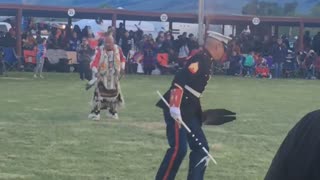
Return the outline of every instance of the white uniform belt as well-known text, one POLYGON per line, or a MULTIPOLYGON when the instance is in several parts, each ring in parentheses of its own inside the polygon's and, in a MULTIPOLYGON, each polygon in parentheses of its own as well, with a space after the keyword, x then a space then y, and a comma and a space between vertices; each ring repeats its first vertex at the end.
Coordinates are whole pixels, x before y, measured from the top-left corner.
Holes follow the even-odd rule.
POLYGON ((189 86, 187 85, 186 85, 183 87, 193 95, 197 97, 198 98, 200 98, 202 94, 198 92, 189 86))

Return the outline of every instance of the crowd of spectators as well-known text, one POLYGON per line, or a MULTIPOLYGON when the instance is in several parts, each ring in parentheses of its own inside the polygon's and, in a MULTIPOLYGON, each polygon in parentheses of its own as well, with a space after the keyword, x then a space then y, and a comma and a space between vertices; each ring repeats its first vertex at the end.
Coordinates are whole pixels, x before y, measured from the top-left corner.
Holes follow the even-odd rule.
POLYGON ((128 60, 128 72, 131 73, 142 72, 142 68, 144 74, 150 75, 155 69, 159 69, 161 73, 167 73, 174 72, 178 67, 182 67, 187 61, 191 54, 194 54, 195 51, 198 51, 199 47, 197 40, 193 34, 182 33, 176 40, 170 31, 165 32, 163 31, 158 32, 158 34, 155 38, 150 34, 144 34, 142 30, 137 26, 137 31, 127 31, 121 22, 116 31, 116 36, 117 44, 119 44, 128 60), (143 66, 139 71, 139 65, 143 66))
MULTIPOLYGON (((279 37, 267 37, 261 38, 245 31, 235 37, 232 37, 232 41, 227 45, 226 54, 221 62, 216 63, 214 67, 214 73, 235 76, 255 77, 264 78, 278 78, 299 77, 309 79, 315 79, 320 77, 320 32, 312 38, 310 32, 306 31, 303 39, 304 51, 299 51, 298 43, 300 39, 295 39, 295 42, 290 42, 286 35, 279 37)), ((171 31, 160 31, 156 37, 145 33, 137 26, 137 31, 127 31, 123 23, 120 23, 118 28, 109 27, 108 31, 114 31, 116 43, 121 47, 127 59, 127 73, 142 73, 149 75, 155 72, 159 74, 173 73, 178 69, 184 66, 191 56, 192 56, 202 49, 199 45, 197 39, 194 34, 183 33, 175 39, 171 31)), ((57 26, 37 25, 31 24, 22 35, 22 46, 24 52, 33 51, 37 55, 37 46, 43 42, 43 36, 41 32, 45 29, 50 32, 47 37, 47 41, 48 57, 51 54, 57 54, 57 51, 50 53, 50 50, 63 50, 69 52, 76 52, 75 59, 81 79, 89 79, 90 73, 88 66, 94 53, 94 49, 102 42, 96 39, 89 25, 82 29, 78 26, 71 27, 67 25, 63 28, 57 26)), ((16 35, 13 27, 10 31, 0 38, 0 46, 16 48, 16 35)), ((65 64, 68 64, 68 56, 65 64)))
POLYGON ((254 77, 277 78, 287 78, 292 77, 310 79, 320 78, 320 60, 319 56, 320 50, 320 32, 313 38, 310 37, 310 32, 306 31, 303 41, 304 45, 304 51, 299 51, 298 43, 299 39, 294 42, 290 43, 286 35, 284 35, 278 38, 276 37, 269 38, 266 36, 263 41, 257 37, 252 36, 250 33, 241 33, 238 37, 234 37, 228 46, 227 54, 223 62, 220 66, 216 66, 217 71, 223 71, 228 75, 254 77))

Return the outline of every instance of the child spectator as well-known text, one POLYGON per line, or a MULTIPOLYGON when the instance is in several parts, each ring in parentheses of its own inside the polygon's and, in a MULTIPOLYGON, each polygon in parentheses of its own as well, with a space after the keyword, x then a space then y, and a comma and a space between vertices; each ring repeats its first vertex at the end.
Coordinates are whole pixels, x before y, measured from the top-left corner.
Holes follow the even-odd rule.
POLYGON ((261 57, 261 63, 258 64, 256 68, 256 77, 261 78, 267 78, 271 79, 272 77, 271 72, 270 74, 270 70, 268 66, 267 61, 266 59, 261 57))
POLYGON ((255 63, 253 56, 254 56, 254 52, 250 52, 252 53, 245 55, 244 68, 247 77, 251 77, 253 75, 253 71, 255 63))
POLYGON ((37 62, 34 72, 34 78, 37 78, 39 74, 40 79, 41 78, 45 78, 42 75, 43 66, 44 64, 44 60, 46 56, 46 50, 47 52, 46 45, 46 40, 44 37, 41 42, 42 43, 38 45, 37 52, 36 60, 37 62))

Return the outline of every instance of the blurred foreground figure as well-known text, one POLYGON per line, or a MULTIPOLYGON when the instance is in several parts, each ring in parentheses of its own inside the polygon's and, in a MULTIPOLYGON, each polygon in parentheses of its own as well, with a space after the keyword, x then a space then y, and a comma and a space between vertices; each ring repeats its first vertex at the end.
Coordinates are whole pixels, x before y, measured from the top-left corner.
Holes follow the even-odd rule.
POLYGON ((308 114, 299 121, 294 128, 290 131, 282 144, 273 160, 270 168, 264 180, 320 180, 320 110, 317 110, 308 114))

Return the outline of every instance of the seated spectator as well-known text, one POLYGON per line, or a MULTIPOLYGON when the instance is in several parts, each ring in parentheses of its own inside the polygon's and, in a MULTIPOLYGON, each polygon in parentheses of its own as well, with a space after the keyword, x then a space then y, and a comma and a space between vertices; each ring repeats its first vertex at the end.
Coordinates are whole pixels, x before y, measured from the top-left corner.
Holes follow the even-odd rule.
POLYGON ((312 50, 310 50, 305 59, 304 62, 306 69, 305 79, 315 79, 315 68, 314 64, 316 61, 317 57, 316 53, 312 50))
POLYGON ((129 60, 129 73, 143 73, 143 69, 141 64, 142 64, 144 57, 144 55, 142 51, 138 50, 138 52, 137 50, 131 60, 129 60))
POLYGON ((228 75, 233 75, 231 76, 238 75, 240 74, 241 63, 242 57, 235 51, 233 51, 232 54, 229 59, 230 61, 230 68, 228 72, 228 75))
POLYGON ((178 59, 179 61, 179 66, 182 67, 186 64, 187 60, 188 56, 189 58, 190 51, 188 47, 187 42, 186 40, 181 40, 181 45, 179 49, 178 59))
POLYGON ((270 55, 266 55, 268 56, 264 56, 265 61, 266 60, 267 65, 271 71, 272 70, 274 69, 273 60, 272 56, 270 55))
POLYGON ((159 49, 162 47, 163 43, 165 40, 165 35, 163 31, 160 31, 158 34, 157 39, 156 37, 156 42, 159 49))
POLYGON ((294 76, 295 76, 295 60, 294 62, 295 57, 290 53, 286 58, 285 62, 284 60, 283 68, 285 77, 288 78, 294 76))
POLYGON ((54 28, 51 33, 48 39, 47 45, 48 43, 48 49, 62 49, 62 31, 60 29, 54 28))
POLYGON ((23 49, 28 50, 34 50, 35 46, 36 48, 37 43, 35 39, 34 38, 31 33, 28 32, 26 37, 27 38, 22 40, 23 42, 23 49))
POLYGON ((70 38, 67 47, 68 45, 68 51, 76 51, 78 47, 80 44, 80 39, 79 41, 78 36, 76 32, 73 32, 72 37, 70 38))
POLYGON ((79 40, 82 40, 82 36, 80 27, 77 25, 75 25, 73 29, 73 33, 74 31, 76 33, 79 40))
POLYGON ((266 59, 262 58, 261 62, 258 66, 257 64, 256 71, 256 77, 261 78, 270 78, 271 80, 272 76, 270 72, 270 70, 268 66, 267 61, 266 59))
POLYGON ((5 37, 3 39, 3 45, 4 47, 8 47, 15 48, 16 44, 16 39, 14 35, 13 30, 10 32, 10 31, 6 33, 5 37))
POLYGON ((255 62, 253 56, 254 56, 254 52, 249 53, 251 54, 244 55, 245 57, 244 64, 243 62, 244 69, 244 73, 246 73, 246 75, 244 76, 250 77, 254 74, 253 73, 255 62))
POLYGON ((261 64, 263 60, 263 59, 260 53, 254 53, 253 57, 255 62, 256 67, 257 66, 261 64))
POLYGON ((36 39, 35 37, 36 42, 38 45, 41 44, 42 40, 41 33, 41 31, 37 31, 36 34, 36 39))

